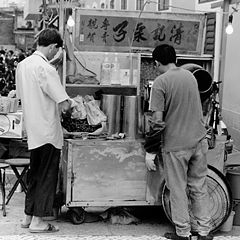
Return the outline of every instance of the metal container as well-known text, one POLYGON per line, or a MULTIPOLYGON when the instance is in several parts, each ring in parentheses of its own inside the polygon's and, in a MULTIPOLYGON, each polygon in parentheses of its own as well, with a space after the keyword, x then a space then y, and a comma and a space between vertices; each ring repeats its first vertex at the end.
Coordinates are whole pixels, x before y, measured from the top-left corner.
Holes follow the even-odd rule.
POLYGON ((229 167, 227 170, 226 177, 231 187, 232 193, 233 200, 234 199, 240 200, 240 190, 239 186, 240 182, 240 166, 232 166, 234 167, 229 167))
POLYGON ((234 205, 233 210, 235 211, 235 215, 233 221, 233 225, 236 226, 240 226, 240 201, 238 200, 233 200, 234 204, 232 205, 234 205))
POLYGON ((190 63, 180 66, 183 68, 192 72, 196 79, 198 84, 198 88, 200 95, 202 103, 203 102, 208 98, 209 98, 211 94, 213 89, 213 84, 212 86, 213 81, 212 77, 209 72, 205 70, 202 66, 196 64, 190 63))
POLYGON ((121 95, 113 95, 103 94, 102 97, 101 110, 105 113, 107 117, 107 121, 108 135, 111 136, 112 134, 119 133, 121 125, 120 124, 120 119, 121 101, 121 95))
POLYGON ((123 115, 122 132, 124 132, 128 138, 134 139, 137 137, 138 131, 138 97, 136 96, 124 96, 123 99, 123 115))

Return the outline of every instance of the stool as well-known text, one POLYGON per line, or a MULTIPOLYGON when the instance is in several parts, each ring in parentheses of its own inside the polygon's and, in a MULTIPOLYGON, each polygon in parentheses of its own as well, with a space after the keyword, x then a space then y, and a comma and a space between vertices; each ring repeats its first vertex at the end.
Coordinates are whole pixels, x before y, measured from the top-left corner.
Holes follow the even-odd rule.
POLYGON ((6 216, 6 211, 5 196, 5 169, 9 167, 9 164, 4 163, 0 163, 0 185, 2 196, 2 204, 3 216, 6 216), (2 173, 3 170, 3 175, 2 173))
POLYGON ((9 164, 13 171, 17 179, 9 193, 7 197, 6 205, 7 205, 15 191, 19 183, 22 187, 23 190, 26 194, 27 190, 27 187, 23 180, 23 178, 27 172, 28 169, 30 164, 30 159, 26 158, 11 158, 13 159, 9 159, 5 160, 5 163, 9 164), (23 167, 23 169, 21 173, 18 172, 17 167, 23 167))

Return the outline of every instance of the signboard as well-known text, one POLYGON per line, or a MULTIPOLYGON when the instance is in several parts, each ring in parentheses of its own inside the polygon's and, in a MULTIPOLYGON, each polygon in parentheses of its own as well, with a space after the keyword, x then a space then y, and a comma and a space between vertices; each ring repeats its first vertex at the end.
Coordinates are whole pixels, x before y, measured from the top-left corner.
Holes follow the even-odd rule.
POLYGON ((199 4, 200 3, 213 2, 217 0, 199 0, 199 4))
POLYGON ((75 29, 74 43, 78 50, 85 51, 126 51, 151 49, 162 43, 173 45, 178 52, 185 53, 201 53, 202 46, 203 32, 205 18, 205 14, 191 14, 143 13, 139 18, 139 13, 122 11, 114 11, 88 10, 87 12, 83 10, 77 9, 75 13, 76 28, 75 29))

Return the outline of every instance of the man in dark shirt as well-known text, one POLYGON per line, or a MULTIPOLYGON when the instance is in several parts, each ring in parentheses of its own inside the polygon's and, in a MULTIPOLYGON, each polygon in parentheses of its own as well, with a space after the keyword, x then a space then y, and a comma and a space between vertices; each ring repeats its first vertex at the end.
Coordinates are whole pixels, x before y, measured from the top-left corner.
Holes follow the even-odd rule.
MULTIPOLYGON (((209 201, 208 190, 206 178, 208 172, 206 155, 208 148, 207 140, 205 139, 206 131, 203 120, 202 109, 198 87, 196 79, 191 72, 182 68, 176 67, 176 56, 175 49, 167 44, 163 44, 155 48, 152 55, 157 67, 162 74, 155 79, 152 87, 150 101, 150 109, 152 112, 152 122, 165 122, 165 127, 163 133, 163 144, 162 148, 164 171, 166 184, 170 192, 170 199, 172 219, 175 225, 176 233, 166 233, 165 237, 169 239, 182 240, 187 240, 191 239, 191 231, 197 232, 198 236, 197 240, 210 240, 214 238, 209 234, 210 230, 209 201), (191 200, 193 215, 197 223, 196 226, 192 226, 189 214, 188 203, 189 205, 186 189, 188 189, 191 200)), ((156 170, 154 159, 156 154, 146 153, 146 165, 149 170, 156 170)))

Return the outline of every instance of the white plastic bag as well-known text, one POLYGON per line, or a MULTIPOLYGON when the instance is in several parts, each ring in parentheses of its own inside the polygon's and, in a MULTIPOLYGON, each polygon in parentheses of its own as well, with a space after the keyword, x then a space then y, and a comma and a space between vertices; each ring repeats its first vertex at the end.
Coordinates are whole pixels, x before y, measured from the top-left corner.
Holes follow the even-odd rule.
POLYGON ((83 97, 79 95, 72 99, 78 104, 73 108, 72 115, 71 117, 74 119, 85 119, 87 118, 87 114, 84 103, 83 98, 83 97))
POLYGON ((107 118, 107 117, 100 109, 97 103, 93 97, 88 95, 84 97, 85 103, 85 107, 87 115, 88 124, 91 125, 97 125, 103 123, 101 122, 106 122, 107 118))

